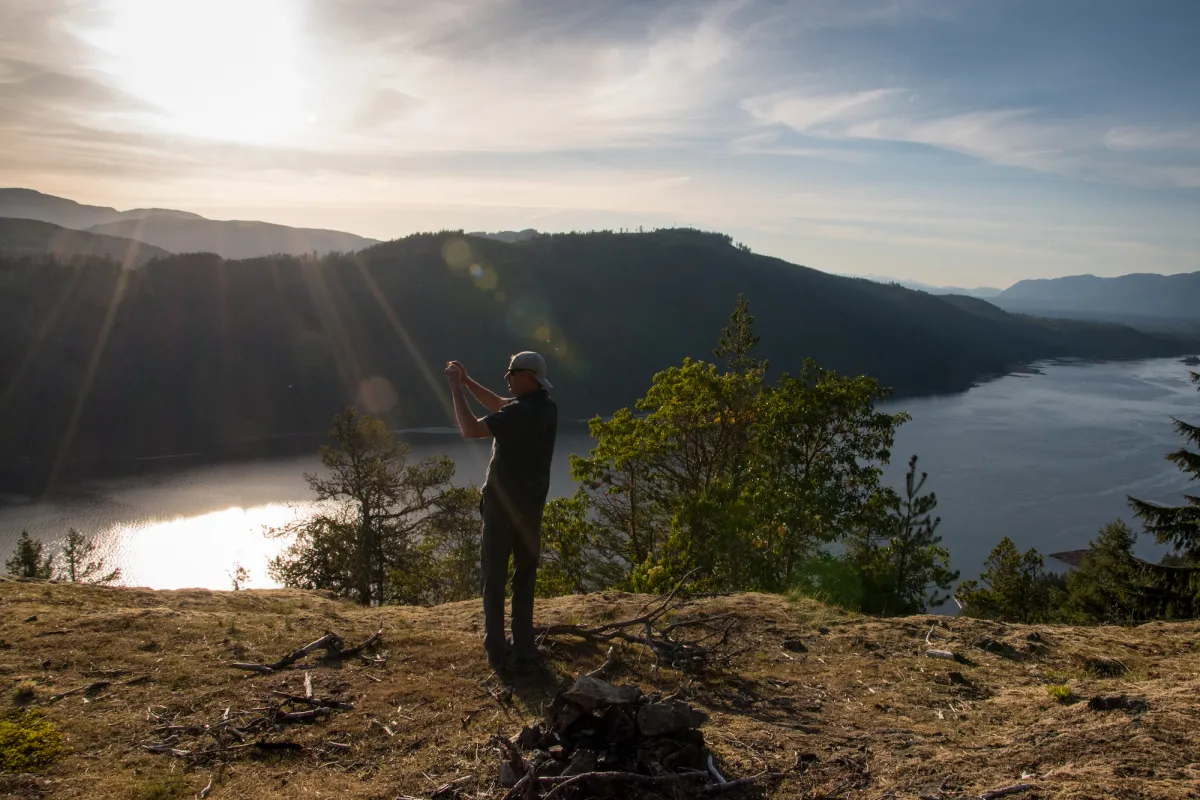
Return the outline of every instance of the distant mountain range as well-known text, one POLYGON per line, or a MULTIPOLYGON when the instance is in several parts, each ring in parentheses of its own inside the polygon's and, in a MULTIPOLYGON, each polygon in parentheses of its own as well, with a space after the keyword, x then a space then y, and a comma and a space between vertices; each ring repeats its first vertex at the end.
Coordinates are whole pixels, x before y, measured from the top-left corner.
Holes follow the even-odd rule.
POLYGON ((0 253, 19 256, 50 255, 65 259, 95 256, 106 257, 127 265, 140 266, 150 259, 170 255, 169 251, 132 239, 70 229, 50 223, 28 219, 0 218, 0 253))
POLYGON ((0 469, 19 463, 48 464, 58 454, 76 463, 193 452, 217 454, 319 439, 332 415, 350 402, 381 416, 395 429, 452 423, 441 365, 460 358, 478 379, 498 388, 509 353, 536 348, 548 357, 563 420, 577 420, 630 405, 646 391, 654 374, 688 356, 708 359, 740 292, 748 297, 773 375, 799 372, 805 357, 845 374, 868 374, 905 395, 959 391, 1025 363, 1054 357, 1109 358, 1165 357, 1197 352, 1196 339, 1142 333, 1127 327, 1014 316, 978 298, 934 295, 865 280, 844 278, 743 250, 722 234, 679 229, 640 233, 552 234, 513 243, 452 233, 419 234, 313 263, 287 255, 234 263, 209 254, 172 255, 128 272, 107 261, 49 270, 49 260, 0 258, 0 469))
POLYGON ((843 277, 855 277, 881 283, 894 283, 910 289, 936 295, 961 295, 987 299, 994 297, 1002 293, 1002 289, 989 287, 965 288, 953 286, 937 286, 911 280, 871 274, 861 275, 853 275, 847 274, 843 277))
POLYGON ((1170 275, 1150 274, 1133 274, 1110 278, 1084 275, 1050 279, 1031 279, 1018 282, 995 297, 992 301, 1006 310, 1031 314, 1117 320, 1200 321, 1200 272, 1170 275))
POLYGON ((310 253, 351 252, 376 244, 377 240, 339 231, 301 228, 254 221, 225 221, 211 220, 194 213, 168 209, 137 209, 122 211, 107 207, 83 205, 71 200, 41 193, 30 189, 10 188, 0 190, 0 217, 36 220, 80 231, 132 239, 175 253, 196 252, 212 252, 229 259, 243 259, 277 254, 300 255, 310 253))
POLYGON ((1020 281, 1007 289, 940 287, 913 281, 873 275, 862 276, 869 280, 899 285, 937 295, 965 295, 984 299, 1005 311, 1042 317, 1118 323, 1146 330, 1194 334, 1200 333, 1200 272, 1169 275, 1146 273, 1107 278, 1085 275, 1046 279, 1029 279, 1020 281))

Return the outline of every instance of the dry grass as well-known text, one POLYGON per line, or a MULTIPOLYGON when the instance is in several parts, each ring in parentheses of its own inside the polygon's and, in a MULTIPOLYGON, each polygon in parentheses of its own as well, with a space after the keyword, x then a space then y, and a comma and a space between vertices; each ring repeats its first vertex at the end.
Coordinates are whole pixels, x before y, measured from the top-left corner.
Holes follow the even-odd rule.
MULTIPOLYGON (((288 591, 148 591, 0 581, 0 703, 10 707, 17 687, 35 686, 32 704, 63 731, 68 754, 40 775, 0 775, 0 794, 18 797, 193 798, 212 780, 211 798, 394 798, 398 795, 426 796, 454 778, 462 797, 500 796, 495 783, 499 760, 487 742, 496 731, 510 736, 538 715, 561 681, 603 662, 604 647, 581 642, 557 644, 543 679, 516 686, 510 707, 487 695, 479 683, 489 675, 480 645, 481 613, 475 602, 423 608, 362 609, 311 593, 288 591), (316 694, 353 701, 355 708, 313 724, 290 726, 272 737, 304 746, 298 753, 239 754, 226 769, 188 769, 181 758, 145 752, 140 745, 154 739, 146 710, 186 723, 215 722, 226 709, 258 706, 271 689, 302 693, 303 672, 257 675, 229 669, 230 660, 270 661, 331 629, 355 643, 383 626, 387 666, 314 667, 310 672, 316 694), (51 696, 102 680, 111 682, 101 691, 50 701, 51 696)), ((817 603, 754 594, 695 600, 679 613, 734 613, 744 620, 744 643, 752 646, 731 671, 698 681, 653 665, 637 647, 623 651, 615 682, 636 682, 648 691, 680 692, 712 717, 703 730, 726 777, 742 777, 770 769, 784 774, 765 791, 768 797, 963 798, 1019 782, 1037 785, 1017 798, 1180 798, 1200 796, 1200 625, 1155 624, 1134 628, 1027 627, 932 617, 880 620, 839 613, 817 603), (1087 702, 1060 705, 1046 691, 1051 684, 1068 684, 1077 697, 1124 694, 1147 701, 1147 711, 1091 711, 1087 702), (923 657, 928 633, 933 646, 967 656, 967 665, 923 657), (801 640, 808 652, 785 651, 783 640, 801 640)), ((538 623, 594 623, 633 615, 647 598, 609 593, 544 601, 538 606, 538 623)))

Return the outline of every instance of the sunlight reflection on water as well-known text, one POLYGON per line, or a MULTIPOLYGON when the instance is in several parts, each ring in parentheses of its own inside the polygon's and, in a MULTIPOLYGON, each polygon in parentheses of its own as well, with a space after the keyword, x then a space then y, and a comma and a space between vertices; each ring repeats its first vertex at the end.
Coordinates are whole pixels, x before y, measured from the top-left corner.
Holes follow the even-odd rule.
POLYGON ((249 508, 233 507, 194 516, 162 520, 119 523, 106 532, 105 537, 111 545, 107 558, 122 569, 122 583, 129 586, 151 586, 162 590, 194 587, 231 588, 234 566, 242 564, 250 573, 242 588, 274 588, 280 586, 267 575, 265 564, 287 546, 289 539, 265 536, 266 529, 279 527, 311 513, 317 506, 310 504, 269 504, 249 508))

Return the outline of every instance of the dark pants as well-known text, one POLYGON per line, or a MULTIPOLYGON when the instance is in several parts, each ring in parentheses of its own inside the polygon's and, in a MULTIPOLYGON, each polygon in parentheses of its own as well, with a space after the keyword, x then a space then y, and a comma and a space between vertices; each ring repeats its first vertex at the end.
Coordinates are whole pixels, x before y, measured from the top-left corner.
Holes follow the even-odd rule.
POLYGON ((481 505, 483 532, 481 552, 481 578, 485 628, 484 645, 490 659, 501 660, 507 647, 504 631, 505 598, 509 556, 513 556, 514 570, 512 582, 512 627, 513 648, 517 657, 532 657, 535 652, 533 628, 533 611, 536 574, 540 552, 540 514, 523 514, 512 509, 490 491, 485 489, 481 505))

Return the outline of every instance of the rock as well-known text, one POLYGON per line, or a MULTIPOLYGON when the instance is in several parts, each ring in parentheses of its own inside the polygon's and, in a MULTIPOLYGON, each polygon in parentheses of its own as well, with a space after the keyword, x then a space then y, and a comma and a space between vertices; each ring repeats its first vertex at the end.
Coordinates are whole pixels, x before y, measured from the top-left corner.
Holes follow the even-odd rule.
POLYGON ((825 627, 820 627, 817 629, 819 634, 825 635, 829 634, 830 630, 829 628, 825 627))
POLYGON ((659 736, 697 728, 707 720, 707 715, 678 700, 672 700, 643 706, 638 710, 637 717, 638 728, 644 736, 659 736))
POLYGON ((576 775, 595 771, 598 763, 598 756, 595 750, 581 748, 573 753, 570 759, 570 763, 566 770, 561 774, 565 775, 576 775))
POLYGON ((499 782, 503 788, 512 788, 519 781, 519 777, 516 772, 511 763, 504 761, 501 766, 499 776, 499 782))
POLYGON ((526 725, 517 737, 517 744, 525 751, 531 750, 537 746, 542 739, 543 735, 541 724, 540 723, 532 727, 526 725))
POLYGON ((807 646, 801 641, 797 639, 793 639, 789 640, 785 640, 782 644, 783 648, 792 652, 804 653, 808 652, 807 646))
POLYGON ((1117 696, 1100 696, 1092 697, 1088 702, 1088 708, 1093 711, 1101 711, 1124 710, 1134 713, 1143 713, 1148 710, 1148 702, 1141 698, 1130 698, 1124 695, 1117 696))
POLYGON ((1004 642, 990 638, 984 637, 974 642, 974 646, 979 649, 996 654, 1004 658, 1014 660, 1019 660, 1023 657, 1021 653, 1012 646, 1004 642))
POLYGON ((971 685, 971 681, 964 676, 961 672, 951 671, 947 677, 952 684, 967 686, 971 685))
POLYGON ((606 733, 606 740, 612 743, 623 743, 634 738, 636 731, 635 723, 626 711, 617 707, 609 707, 604 714, 602 720, 606 733))
POLYGON ((604 681, 581 674, 572 687, 564 693, 564 699, 577 705, 585 711, 593 711, 599 708, 610 706, 628 706, 636 702, 641 696, 641 690, 634 686, 614 686, 604 681))

